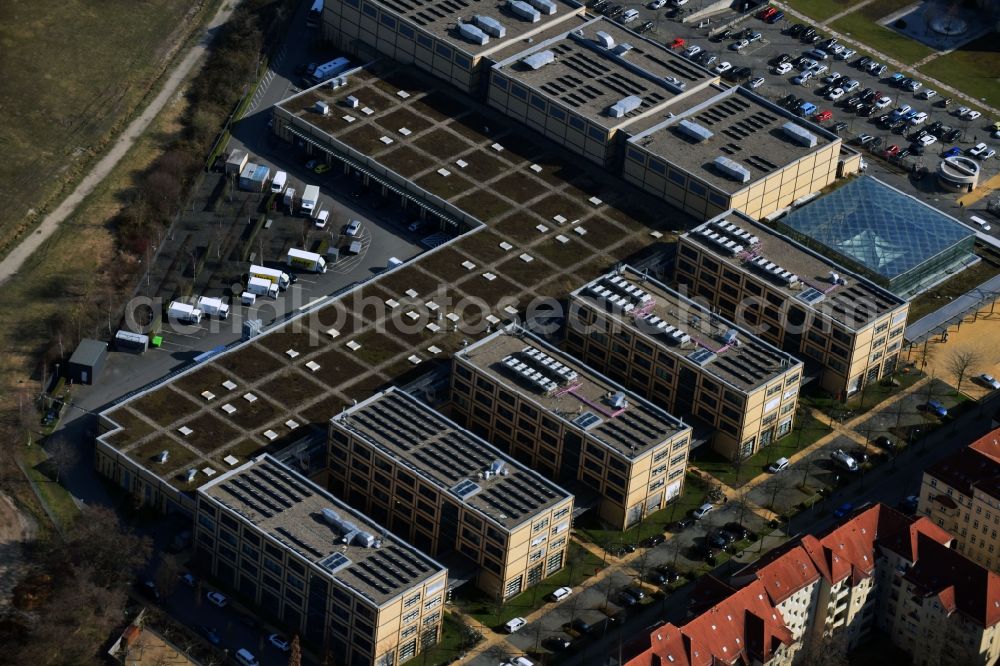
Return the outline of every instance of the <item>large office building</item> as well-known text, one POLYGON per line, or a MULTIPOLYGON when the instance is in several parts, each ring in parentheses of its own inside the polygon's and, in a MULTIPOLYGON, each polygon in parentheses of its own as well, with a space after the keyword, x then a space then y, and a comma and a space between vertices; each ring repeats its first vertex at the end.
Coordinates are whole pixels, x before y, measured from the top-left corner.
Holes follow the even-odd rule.
POLYGON ((731 460, 746 458, 792 430, 803 368, 801 362, 694 301, 629 267, 600 277, 571 293, 571 309, 565 338, 568 350, 672 413, 696 419, 713 430, 712 447, 731 460))
POLYGON ((692 430, 679 420, 534 336, 510 327, 488 336, 454 354, 451 405, 457 420, 546 476, 568 482, 579 481, 599 497, 598 513, 603 522, 620 530, 633 525, 681 494, 692 430))
POLYGON ((315 484, 266 454, 224 473, 198 489, 194 544, 201 561, 222 584, 315 645, 327 648, 336 664, 384 666, 405 662, 439 641, 447 583, 447 571, 437 562, 395 537, 315 484))
POLYGON ((626 180, 686 211, 699 219, 708 219, 730 209, 736 209, 756 219, 763 218, 805 196, 819 191, 837 179, 842 149, 841 139, 834 134, 793 114, 743 87, 733 87, 695 104, 688 104, 670 116, 641 131, 636 131, 627 144, 623 173, 626 180))
POLYGON ((618 167, 627 132, 641 119, 657 122, 669 114, 666 107, 689 104, 718 93, 717 76, 650 39, 646 39, 610 20, 598 18, 560 26, 556 34, 542 34, 539 39, 495 64, 490 75, 488 102, 510 118, 520 122, 573 151, 600 165, 618 167))
POLYGON ((919 511, 954 536, 956 543, 955 548, 977 563, 994 571, 1000 569, 1000 540, 997 535, 1000 530, 1000 429, 991 432, 925 470, 919 496, 919 511))
POLYGON ((477 92, 494 53, 512 45, 531 43, 534 36, 555 24, 578 21, 583 12, 582 4, 560 0, 513 0, 486 2, 463 0, 328 0, 325 4, 322 27, 323 37, 345 51, 366 60, 381 54, 403 64, 412 64, 467 92, 477 92))
POLYGON ((459 552, 471 562, 478 586, 494 598, 507 599, 560 570, 564 566, 574 497, 401 390, 391 389, 367 399, 331 420, 328 463, 330 486, 352 505, 360 508, 424 551, 439 557, 459 552))
POLYGON ((979 261, 974 252, 975 232, 951 216, 871 176, 861 176, 795 210, 780 220, 780 225, 790 230, 799 239, 901 297, 909 298, 979 261))
POLYGON ((863 386, 891 374, 896 367, 908 311, 908 302, 796 241, 735 211, 726 212, 680 236, 675 280, 689 289, 692 295, 704 298, 725 317, 730 317, 767 340, 804 360, 808 371, 819 373, 822 388, 843 399, 861 390, 863 386))
POLYGON ((860 646, 876 628, 910 656, 915 666, 994 664, 1000 655, 1000 578, 949 547, 952 537, 925 518, 911 519, 881 504, 864 510, 820 536, 806 535, 778 548, 727 581, 705 577, 692 593, 692 618, 680 627, 667 622, 644 631, 622 651, 622 666, 698 665, 763 663, 786 666, 816 663, 829 647, 822 642, 829 636, 843 638, 848 651, 860 646))

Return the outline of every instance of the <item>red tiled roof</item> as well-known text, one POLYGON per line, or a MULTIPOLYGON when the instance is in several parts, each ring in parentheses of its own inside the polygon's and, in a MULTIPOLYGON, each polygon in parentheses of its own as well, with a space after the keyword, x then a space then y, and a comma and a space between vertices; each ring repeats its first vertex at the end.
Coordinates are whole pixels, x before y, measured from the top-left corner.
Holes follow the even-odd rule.
POLYGON ((948 586, 938 592, 937 596, 942 606, 950 616, 956 609, 955 590, 954 586, 948 586))
POLYGON ((918 545, 918 558, 915 563, 905 574, 905 578, 925 594, 936 595, 950 587, 955 608, 979 624, 989 628, 1000 621, 1000 576, 982 567, 921 531, 917 537, 918 545))
POLYGON ((1000 498, 1000 429, 997 429, 931 466, 926 470, 927 474, 942 481, 967 496, 971 495, 973 486, 993 497, 1000 498))
POLYGON ((779 604, 800 589, 819 579, 820 573, 807 551, 800 544, 782 554, 782 556, 756 569, 757 577, 765 587, 772 603, 779 604))
MULTIPOLYGON (((918 543, 918 535, 924 535, 944 545, 949 545, 952 540, 951 535, 925 517, 920 517, 894 533, 880 540, 880 545, 898 554, 908 561, 913 562, 919 558, 918 543)), ((888 507, 881 507, 885 510, 889 510, 888 507)))
POLYGON ((623 658, 622 666, 694 666, 689 657, 687 643, 679 628, 670 623, 665 623, 650 630, 648 635, 644 633, 634 641, 627 646, 623 658))

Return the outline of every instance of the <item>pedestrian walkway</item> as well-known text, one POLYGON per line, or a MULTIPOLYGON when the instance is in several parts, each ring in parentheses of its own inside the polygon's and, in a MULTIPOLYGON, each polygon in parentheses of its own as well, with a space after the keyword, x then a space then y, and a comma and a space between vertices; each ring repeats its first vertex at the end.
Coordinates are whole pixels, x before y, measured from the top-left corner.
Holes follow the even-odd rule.
POLYGON ((856 5, 851 6, 844 10, 830 17, 823 21, 818 23, 819 26, 824 26, 824 27, 848 14, 852 13, 876 1, 877 0, 864 0, 864 1, 856 5))

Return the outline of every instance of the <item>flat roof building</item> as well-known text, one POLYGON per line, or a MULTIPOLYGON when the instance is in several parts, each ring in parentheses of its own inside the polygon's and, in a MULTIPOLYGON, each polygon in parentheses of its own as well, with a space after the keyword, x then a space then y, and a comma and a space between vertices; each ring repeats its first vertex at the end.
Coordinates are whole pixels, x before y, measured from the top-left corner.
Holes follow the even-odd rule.
POLYGON ((974 253, 975 232, 951 216, 871 176, 861 176, 831 192, 810 202, 780 219, 780 224, 792 231, 796 238, 826 254, 831 254, 839 261, 901 297, 910 298, 978 261, 974 253))
POLYGON ((549 478, 570 482, 580 481, 600 496, 599 516, 605 523, 624 530, 679 496, 683 484, 691 432, 687 425, 531 334, 508 326, 459 351, 454 357, 451 406, 457 420, 549 478))
POLYGON ((582 5, 564 0, 508 0, 501 2, 472 2, 468 0, 430 0, 415 2, 404 0, 341 0, 325 3, 322 28, 324 38, 344 50, 365 59, 379 53, 401 63, 416 65, 466 92, 476 92, 480 87, 484 60, 513 43, 526 43, 531 37, 555 24, 574 20, 584 12, 582 5))
POLYGON ((677 415, 693 417, 715 430, 711 446, 730 459, 744 458, 791 431, 803 368, 798 360, 683 295, 627 266, 620 271, 606 274, 572 292, 566 343, 569 351, 677 415))
POLYGON ((403 391, 391 388, 356 405, 331 420, 328 466, 330 484, 343 498, 389 526, 424 551, 437 556, 458 552, 472 561, 477 569, 477 585, 495 598, 507 599, 560 570, 564 564, 574 497, 403 391))
POLYGON ((732 318, 761 337, 806 361, 806 368, 820 371, 822 388, 844 398, 895 370, 909 305, 904 300, 807 247, 738 212, 729 210, 680 236, 675 278, 695 296, 703 297, 724 316, 732 318))
POLYGON ((637 120, 655 116, 655 122, 669 115, 666 108, 701 98, 703 91, 719 81, 717 76, 650 39, 645 38, 604 17, 566 26, 560 33, 541 39, 493 64, 488 91, 489 103, 509 117, 521 122, 588 159, 604 166, 615 166, 624 141, 624 134, 637 120))
POLYGON ((318 645, 328 646, 336 663, 383 664, 404 662, 439 640, 448 573, 442 566, 337 499, 301 475, 265 454, 221 475, 198 489, 195 547, 204 564, 225 587, 236 591, 288 628, 318 645))
POLYGON ((626 148, 623 174, 626 180, 701 219, 707 219, 732 208, 759 219, 829 185, 836 179, 842 141, 834 134, 793 114, 742 86, 724 90, 634 134, 629 140, 626 148))

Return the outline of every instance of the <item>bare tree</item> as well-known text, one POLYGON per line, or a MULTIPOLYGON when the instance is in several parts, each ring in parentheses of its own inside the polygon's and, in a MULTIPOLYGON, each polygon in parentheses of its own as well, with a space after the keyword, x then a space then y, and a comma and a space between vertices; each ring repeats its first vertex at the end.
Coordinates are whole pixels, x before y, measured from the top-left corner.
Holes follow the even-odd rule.
POLYGON ((946 367, 956 381, 956 390, 961 391, 961 387, 963 382, 973 370, 974 366, 978 366, 982 359, 977 351, 969 349, 967 350, 958 349, 953 351, 948 358, 946 362, 946 367))
POLYGON ((76 466, 80 459, 80 451, 78 446, 72 442, 64 435, 59 435, 53 442, 45 448, 49 456, 48 462, 55 473, 55 483, 59 484, 64 473, 76 466))
POLYGON ((827 636, 807 642, 800 653, 797 661, 805 666, 848 666, 846 638, 842 632, 831 636, 827 636))
POLYGON ((787 488, 788 482, 784 474, 778 473, 770 477, 762 484, 769 497, 767 508, 775 513, 780 513, 774 509, 777 496, 781 491, 787 488))
POLYGON ((296 633, 292 638, 289 655, 288 666, 301 666, 301 649, 299 636, 296 633))
POLYGON ((182 570, 181 564, 176 557, 170 554, 164 554, 157 567, 154 580, 157 589, 165 597, 170 595, 175 589, 182 570))

